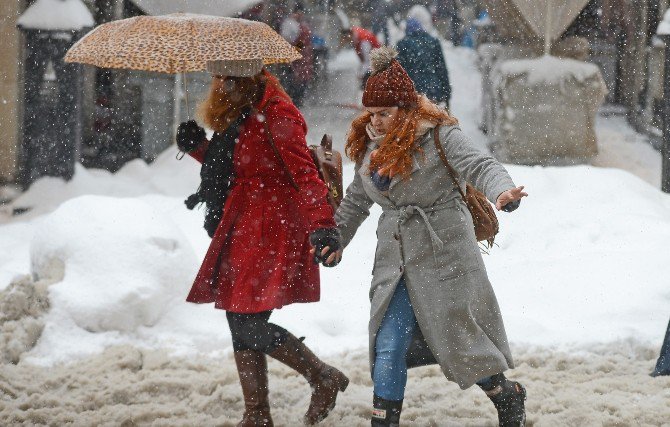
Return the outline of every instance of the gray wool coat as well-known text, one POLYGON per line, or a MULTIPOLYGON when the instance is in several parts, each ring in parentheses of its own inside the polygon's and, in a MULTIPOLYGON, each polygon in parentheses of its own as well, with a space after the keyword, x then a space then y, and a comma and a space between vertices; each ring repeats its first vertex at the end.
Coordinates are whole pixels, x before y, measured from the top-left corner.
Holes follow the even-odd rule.
MULTIPOLYGON (((399 280, 403 275, 419 327, 407 356, 408 367, 438 363, 447 379, 455 382, 464 390, 480 379, 514 367, 498 304, 489 280, 476 240, 471 216, 436 149, 432 129, 416 140, 425 154, 415 154, 413 170, 408 178, 393 177, 386 195, 379 191, 371 180, 369 172, 370 152, 377 146, 371 141, 363 160, 356 165, 357 171, 335 216, 345 247, 350 242, 359 226, 368 217, 371 204, 376 203, 383 207, 377 229, 377 243, 370 294, 371 308, 369 327, 369 340, 371 373, 374 362, 376 335, 399 280)), ((459 175, 463 190, 466 179, 494 202, 501 193, 516 186, 504 167, 492 157, 477 150, 457 126, 441 126, 440 140, 450 163, 459 175)))

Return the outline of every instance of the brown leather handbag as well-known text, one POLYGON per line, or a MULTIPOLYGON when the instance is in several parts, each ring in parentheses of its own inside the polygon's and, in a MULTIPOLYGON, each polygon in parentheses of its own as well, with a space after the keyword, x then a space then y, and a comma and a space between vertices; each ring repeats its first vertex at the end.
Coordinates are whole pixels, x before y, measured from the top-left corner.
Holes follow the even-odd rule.
MULTIPOLYGON (((320 177, 328 189, 327 200, 335 212, 342 201, 343 195, 342 160, 341 154, 337 151, 332 149, 332 137, 325 133, 319 146, 314 145, 310 145, 309 148, 312 159, 318 171, 320 177)), ((268 141, 275 154, 282 166, 292 186, 298 191, 300 191, 299 187, 283 159, 273 140, 273 139, 266 121, 265 126, 265 130, 268 137, 268 141)))
POLYGON ((320 177, 324 182, 328 189, 328 201, 332 207, 335 212, 342 201, 343 195, 342 160, 341 154, 337 151, 332 149, 332 137, 325 133, 319 146, 310 144, 309 148, 320 177))
POLYGON ((451 166, 448 162, 445 152, 439 140, 439 126, 434 129, 434 143, 442 161, 447 168, 452 179, 470 212, 473 220, 476 238, 479 243, 485 241, 490 249, 493 245, 494 239, 499 230, 499 223, 493 207, 486 198, 485 195, 469 183, 466 183, 466 192, 464 193, 458 182, 456 171, 451 166))

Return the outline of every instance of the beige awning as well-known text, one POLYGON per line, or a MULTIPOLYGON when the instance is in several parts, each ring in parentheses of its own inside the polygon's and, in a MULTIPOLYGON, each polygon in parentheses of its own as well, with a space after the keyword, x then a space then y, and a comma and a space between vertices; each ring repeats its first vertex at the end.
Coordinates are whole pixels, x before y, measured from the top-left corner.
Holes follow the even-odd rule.
POLYGON ((501 34, 506 37, 526 39, 544 39, 547 33, 552 41, 559 38, 590 0, 483 0, 492 19, 501 34))
POLYGON ((175 13, 187 13, 217 16, 232 17, 236 14, 254 6, 262 2, 262 0, 130 0, 148 15, 165 15, 175 13))

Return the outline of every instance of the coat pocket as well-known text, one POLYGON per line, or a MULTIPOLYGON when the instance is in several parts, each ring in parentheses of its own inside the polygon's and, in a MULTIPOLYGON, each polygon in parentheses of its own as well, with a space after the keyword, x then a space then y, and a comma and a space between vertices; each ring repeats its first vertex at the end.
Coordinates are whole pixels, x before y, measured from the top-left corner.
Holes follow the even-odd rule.
POLYGON ((481 269, 479 251, 473 233, 462 224, 457 224, 447 228, 436 230, 437 235, 443 243, 443 248, 436 251, 436 260, 440 280, 446 280, 462 276, 466 274, 481 269))

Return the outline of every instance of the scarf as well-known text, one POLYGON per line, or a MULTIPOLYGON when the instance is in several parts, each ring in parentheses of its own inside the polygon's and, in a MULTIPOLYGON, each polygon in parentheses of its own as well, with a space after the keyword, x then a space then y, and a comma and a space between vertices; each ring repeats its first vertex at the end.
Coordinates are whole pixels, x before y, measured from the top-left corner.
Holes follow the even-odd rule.
MULTIPOLYGON (((390 187, 391 177, 389 176, 379 174, 378 170, 373 170, 370 175, 373 182, 377 189, 385 195, 388 195, 388 191, 390 187)), ((365 128, 368 138, 372 142, 378 147, 382 142, 386 136, 386 134, 381 134, 377 133, 371 123, 368 123, 365 128)), ((428 131, 436 126, 435 124, 427 120, 420 120, 417 125, 416 136, 420 137, 427 133, 428 131)))
POLYGON ((239 134, 241 125, 251 112, 251 107, 247 107, 242 112, 228 127, 223 133, 214 133, 204 157, 200 172, 201 182, 196 192, 185 200, 186 207, 191 210, 200 203, 205 203, 205 214, 204 227, 210 237, 213 236, 222 218, 224 205, 234 178, 233 161, 234 148, 239 134))

